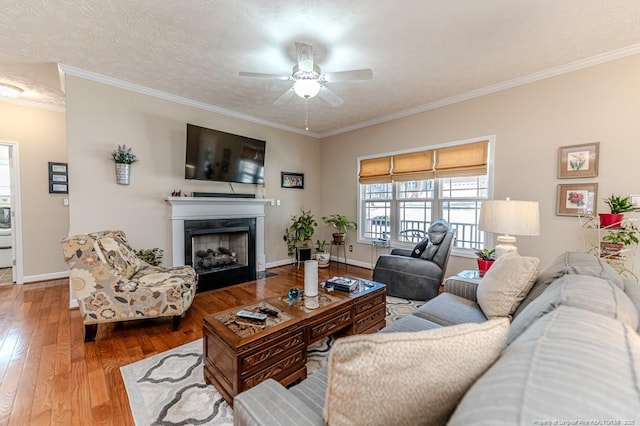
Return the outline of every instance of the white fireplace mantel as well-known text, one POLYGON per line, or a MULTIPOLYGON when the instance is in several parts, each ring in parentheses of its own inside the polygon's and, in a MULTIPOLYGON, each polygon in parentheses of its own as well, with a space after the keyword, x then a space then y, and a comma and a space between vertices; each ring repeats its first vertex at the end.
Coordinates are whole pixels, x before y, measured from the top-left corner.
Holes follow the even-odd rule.
POLYGON ((173 266, 184 265, 185 260, 184 231, 184 220, 224 219, 229 218, 256 218, 256 272, 264 271, 266 263, 264 236, 264 228, 265 206, 273 201, 269 199, 243 198, 190 197, 168 197, 164 199, 171 205, 173 266))

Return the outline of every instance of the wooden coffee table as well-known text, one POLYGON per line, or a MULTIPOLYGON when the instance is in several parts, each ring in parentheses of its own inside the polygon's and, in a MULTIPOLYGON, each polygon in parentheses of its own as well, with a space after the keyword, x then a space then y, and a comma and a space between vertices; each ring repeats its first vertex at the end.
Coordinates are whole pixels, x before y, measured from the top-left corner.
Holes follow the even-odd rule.
POLYGON ((211 314, 203 318, 204 376, 206 382, 215 386, 227 402, 232 406, 235 395, 254 386, 271 377, 286 386, 306 378, 307 346, 332 334, 340 332, 347 335, 371 333, 385 326, 386 308, 386 288, 384 284, 359 278, 360 284, 356 292, 348 293, 337 291, 330 292, 320 287, 317 302, 319 306, 315 309, 306 309, 304 301, 289 302, 286 296, 262 301, 211 314), (278 311, 279 316, 275 318, 270 317, 263 323, 236 317, 235 313, 242 309, 257 311, 262 305, 278 311))

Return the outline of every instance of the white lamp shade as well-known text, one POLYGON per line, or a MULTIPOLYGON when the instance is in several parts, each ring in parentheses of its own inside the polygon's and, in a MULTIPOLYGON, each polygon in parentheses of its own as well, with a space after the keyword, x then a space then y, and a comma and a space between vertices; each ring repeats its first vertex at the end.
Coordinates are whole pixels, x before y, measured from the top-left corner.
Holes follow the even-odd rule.
POLYGON ((535 236, 540 234, 539 211, 539 202, 508 200, 489 200, 482 202, 479 221, 479 230, 489 232, 525 236, 535 236))
POLYGON ((320 89, 320 84, 315 80, 308 80, 302 79, 304 80, 298 80, 294 83, 293 88, 295 92, 299 97, 304 98, 311 98, 315 96, 319 93, 320 89))

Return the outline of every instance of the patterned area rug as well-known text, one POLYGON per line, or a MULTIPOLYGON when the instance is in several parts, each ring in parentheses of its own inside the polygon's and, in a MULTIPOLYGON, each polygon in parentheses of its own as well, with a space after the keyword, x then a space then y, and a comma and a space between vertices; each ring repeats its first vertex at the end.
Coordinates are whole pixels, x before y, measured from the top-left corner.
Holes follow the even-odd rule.
MULTIPOLYGON (((212 385, 205 385, 203 377, 203 343, 200 339, 179 347, 122 367, 121 370, 135 423, 139 426, 148 425, 233 425, 233 411, 212 385)), ((333 336, 309 346, 307 368, 309 376, 326 364, 328 353, 334 341, 333 336)), ((387 326, 399 318, 410 313, 424 302, 415 301, 387 296, 387 326)))

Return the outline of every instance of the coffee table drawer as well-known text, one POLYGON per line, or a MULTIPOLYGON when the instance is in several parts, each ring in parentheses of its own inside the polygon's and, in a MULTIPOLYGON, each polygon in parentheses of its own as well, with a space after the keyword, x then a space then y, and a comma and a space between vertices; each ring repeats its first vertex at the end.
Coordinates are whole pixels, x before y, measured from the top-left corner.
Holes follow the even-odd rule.
POLYGON ((376 308, 375 308, 356 318, 354 322, 352 330, 352 334, 360 334, 368 332, 372 332, 380 328, 384 327, 385 323, 386 313, 386 309, 385 305, 382 305, 376 308))
POLYGON ((316 322, 312 322, 309 327, 309 343, 312 343, 321 339, 351 324, 353 320, 351 307, 347 307, 347 309, 340 310, 333 314, 316 322))
POLYGON ((271 363, 275 359, 285 353, 295 349, 301 349, 305 347, 304 334, 304 330, 301 329, 296 333, 279 341, 275 341, 247 355, 242 356, 241 361, 241 371, 248 371, 255 368, 261 368, 261 366, 271 363))
POLYGON ((283 383, 283 379, 296 374, 302 378, 306 377, 306 347, 302 346, 300 349, 285 357, 279 361, 271 365, 265 366, 255 374, 241 378, 241 387, 240 391, 246 390, 270 378, 280 381, 285 386, 292 383, 283 383))
POLYGON ((361 301, 356 301, 354 309, 356 317, 362 313, 374 309, 377 305, 386 306, 386 295, 383 291, 379 293, 374 295, 373 296, 361 301))

